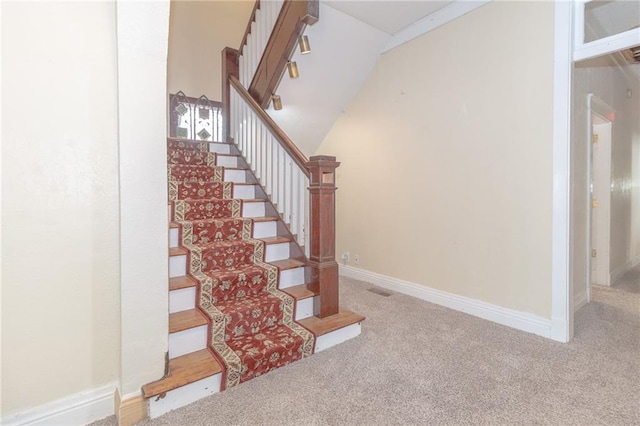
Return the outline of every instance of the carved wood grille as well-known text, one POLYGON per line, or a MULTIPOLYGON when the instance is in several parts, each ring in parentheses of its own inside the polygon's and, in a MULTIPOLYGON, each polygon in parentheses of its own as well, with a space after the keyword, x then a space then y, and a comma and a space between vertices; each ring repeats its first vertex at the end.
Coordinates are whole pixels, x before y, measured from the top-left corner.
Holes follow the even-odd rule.
POLYGON ((169 117, 170 121, 170 136, 180 138, 198 140, 219 142, 223 141, 222 130, 223 126, 222 105, 220 102, 210 101, 207 97, 203 95, 198 98, 187 97, 181 90, 175 94, 170 95, 169 117))

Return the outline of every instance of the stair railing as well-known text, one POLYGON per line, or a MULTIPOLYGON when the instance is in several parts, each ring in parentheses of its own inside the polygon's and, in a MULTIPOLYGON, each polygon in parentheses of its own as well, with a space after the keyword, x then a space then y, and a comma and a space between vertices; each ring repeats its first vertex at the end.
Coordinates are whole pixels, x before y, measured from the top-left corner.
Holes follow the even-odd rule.
POLYGON ((303 35, 306 26, 317 22, 319 15, 319 0, 258 0, 254 8, 244 37, 238 52, 238 73, 240 82, 263 108, 268 107, 271 97, 279 83, 287 63, 296 47, 299 37, 303 35))
POLYGON ((339 164, 333 156, 315 156, 308 159, 265 111, 296 45, 306 26, 317 22, 319 5, 317 0, 257 0, 244 38, 239 51, 229 48, 222 51, 223 98, 225 118, 225 132, 227 139, 234 142, 272 201, 275 207, 309 260, 310 274, 307 278, 307 287, 319 295, 313 312, 321 318, 339 313, 338 286, 338 266, 335 260, 335 171, 339 164))
POLYGON ((309 205, 308 200, 309 172, 306 165, 308 160, 273 120, 257 103, 244 88, 236 77, 231 76, 231 128, 234 132, 232 138, 273 203, 301 247, 305 247, 305 254, 309 256, 308 235, 308 223, 309 205))

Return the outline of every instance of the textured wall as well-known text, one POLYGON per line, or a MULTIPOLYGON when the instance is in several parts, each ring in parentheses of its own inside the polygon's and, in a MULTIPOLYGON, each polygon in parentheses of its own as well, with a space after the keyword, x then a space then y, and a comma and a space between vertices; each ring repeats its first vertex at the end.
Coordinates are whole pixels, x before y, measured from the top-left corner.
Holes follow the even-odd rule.
POLYGON ((553 32, 554 12, 552 3, 526 2, 497 2, 488 4, 429 33, 383 54, 361 89, 326 137, 317 153, 336 155, 342 165, 338 170, 338 253, 358 254, 363 269, 543 317, 551 317, 551 275, 553 32), (523 39, 528 47, 523 55, 523 39))
POLYGON ((221 101, 221 52, 226 46, 238 49, 255 2, 246 0, 236 1, 171 1, 168 77, 167 85, 169 93, 175 93, 181 89, 188 96, 198 97, 203 94, 212 100, 221 101))
POLYGON ((119 293, 119 268, 116 28, 116 3, 2 2, 2 199, 2 415, 14 413, 82 391, 99 387, 117 381, 120 348, 119 293))

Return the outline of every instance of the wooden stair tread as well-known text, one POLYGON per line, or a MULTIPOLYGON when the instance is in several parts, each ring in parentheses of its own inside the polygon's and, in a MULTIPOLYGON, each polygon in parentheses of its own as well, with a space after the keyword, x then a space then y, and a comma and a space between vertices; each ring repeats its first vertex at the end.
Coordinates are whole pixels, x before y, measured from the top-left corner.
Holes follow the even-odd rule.
POLYGON ((176 256, 185 255, 189 252, 188 251, 186 248, 182 247, 174 247, 169 249, 169 256, 176 256))
POLYGON ((187 310, 174 313, 169 315, 169 333, 174 333, 207 324, 207 320, 204 317, 198 310, 194 309, 187 310))
POLYGON ((247 171, 250 169, 247 167, 230 167, 224 166, 224 169, 227 170, 238 170, 247 171))
POLYGON ((291 241, 289 238, 281 236, 276 236, 274 237, 270 237, 260 238, 258 239, 262 241, 266 244, 272 244, 287 243, 291 241))
POLYGON ((295 286, 290 287, 280 290, 292 296, 297 300, 301 300, 316 296, 318 293, 315 292, 308 289, 306 284, 303 284, 295 286))
POLYGON ((199 351, 190 353, 173 359, 169 360, 169 374, 165 377, 157 381, 147 384, 142 387, 143 396, 147 398, 167 392, 190 383, 192 383, 221 372, 220 366, 206 348, 199 351))
POLYGON ((243 182, 234 182, 233 185, 236 186, 242 185, 243 186, 252 186, 257 185, 257 183, 243 182))
POLYGON ((169 227, 170 229, 173 228, 179 228, 180 225, 176 222, 173 221, 169 223, 169 227))
POLYGON ((313 316, 297 321, 317 336, 323 335, 347 326, 363 321, 366 317, 343 308, 339 308, 339 313, 322 319, 313 316))
POLYGON ((268 262, 271 264, 279 268, 279 270, 285 270, 292 269, 307 265, 303 262, 295 259, 285 259, 276 261, 268 262))
POLYGON ((240 155, 234 154, 228 153, 230 154, 222 153, 215 153, 217 157, 218 156, 235 157, 240 157, 240 155))
POLYGON ((273 216, 268 216, 264 217, 255 217, 251 219, 255 222, 266 222, 277 221, 278 219, 277 217, 273 216))
POLYGON ((196 282, 191 278, 187 276, 181 276, 179 277, 174 277, 169 279, 169 291, 182 289, 196 286, 196 282))
POLYGON ((266 202, 266 199, 241 199, 243 203, 253 203, 266 202))

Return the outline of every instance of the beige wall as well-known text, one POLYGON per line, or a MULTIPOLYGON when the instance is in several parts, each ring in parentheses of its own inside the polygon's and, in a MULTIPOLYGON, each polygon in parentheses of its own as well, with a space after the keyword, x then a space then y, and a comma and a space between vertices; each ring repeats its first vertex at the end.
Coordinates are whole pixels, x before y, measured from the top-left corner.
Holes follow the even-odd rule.
POLYGON ((342 164, 338 171, 338 255, 345 250, 360 256, 360 265, 363 269, 550 319, 551 313, 552 116, 554 7, 552 3, 530 2, 495 2, 487 5, 421 37, 383 54, 367 81, 324 140, 317 153, 336 155, 342 164))
POLYGON ((188 96, 198 97, 203 94, 212 100, 221 101, 221 52, 226 46, 238 49, 255 2, 247 0, 235 1, 171 1, 171 7, 168 76, 168 92, 175 93, 181 89, 188 96))
POLYGON ((587 220, 587 151, 589 147, 587 140, 587 94, 592 92, 616 111, 612 132, 611 173, 611 182, 610 273, 622 271, 640 256, 640 162, 640 100, 640 85, 637 77, 628 68, 624 71, 618 67, 612 57, 608 56, 581 62, 575 65, 573 83, 571 170, 572 174, 572 222, 571 239, 573 256, 571 267, 575 299, 581 299, 586 293, 586 280, 587 220), (632 98, 627 97, 627 89, 632 89, 632 98))
POLYGON ((120 342, 119 299, 117 92, 115 3, 83 2, 58 3, 42 2, 2 2, 2 183, 3 199, 2 222, 2 395, 2 415, 17 412, 73 394, 115 382, 118 378, 120 342))

